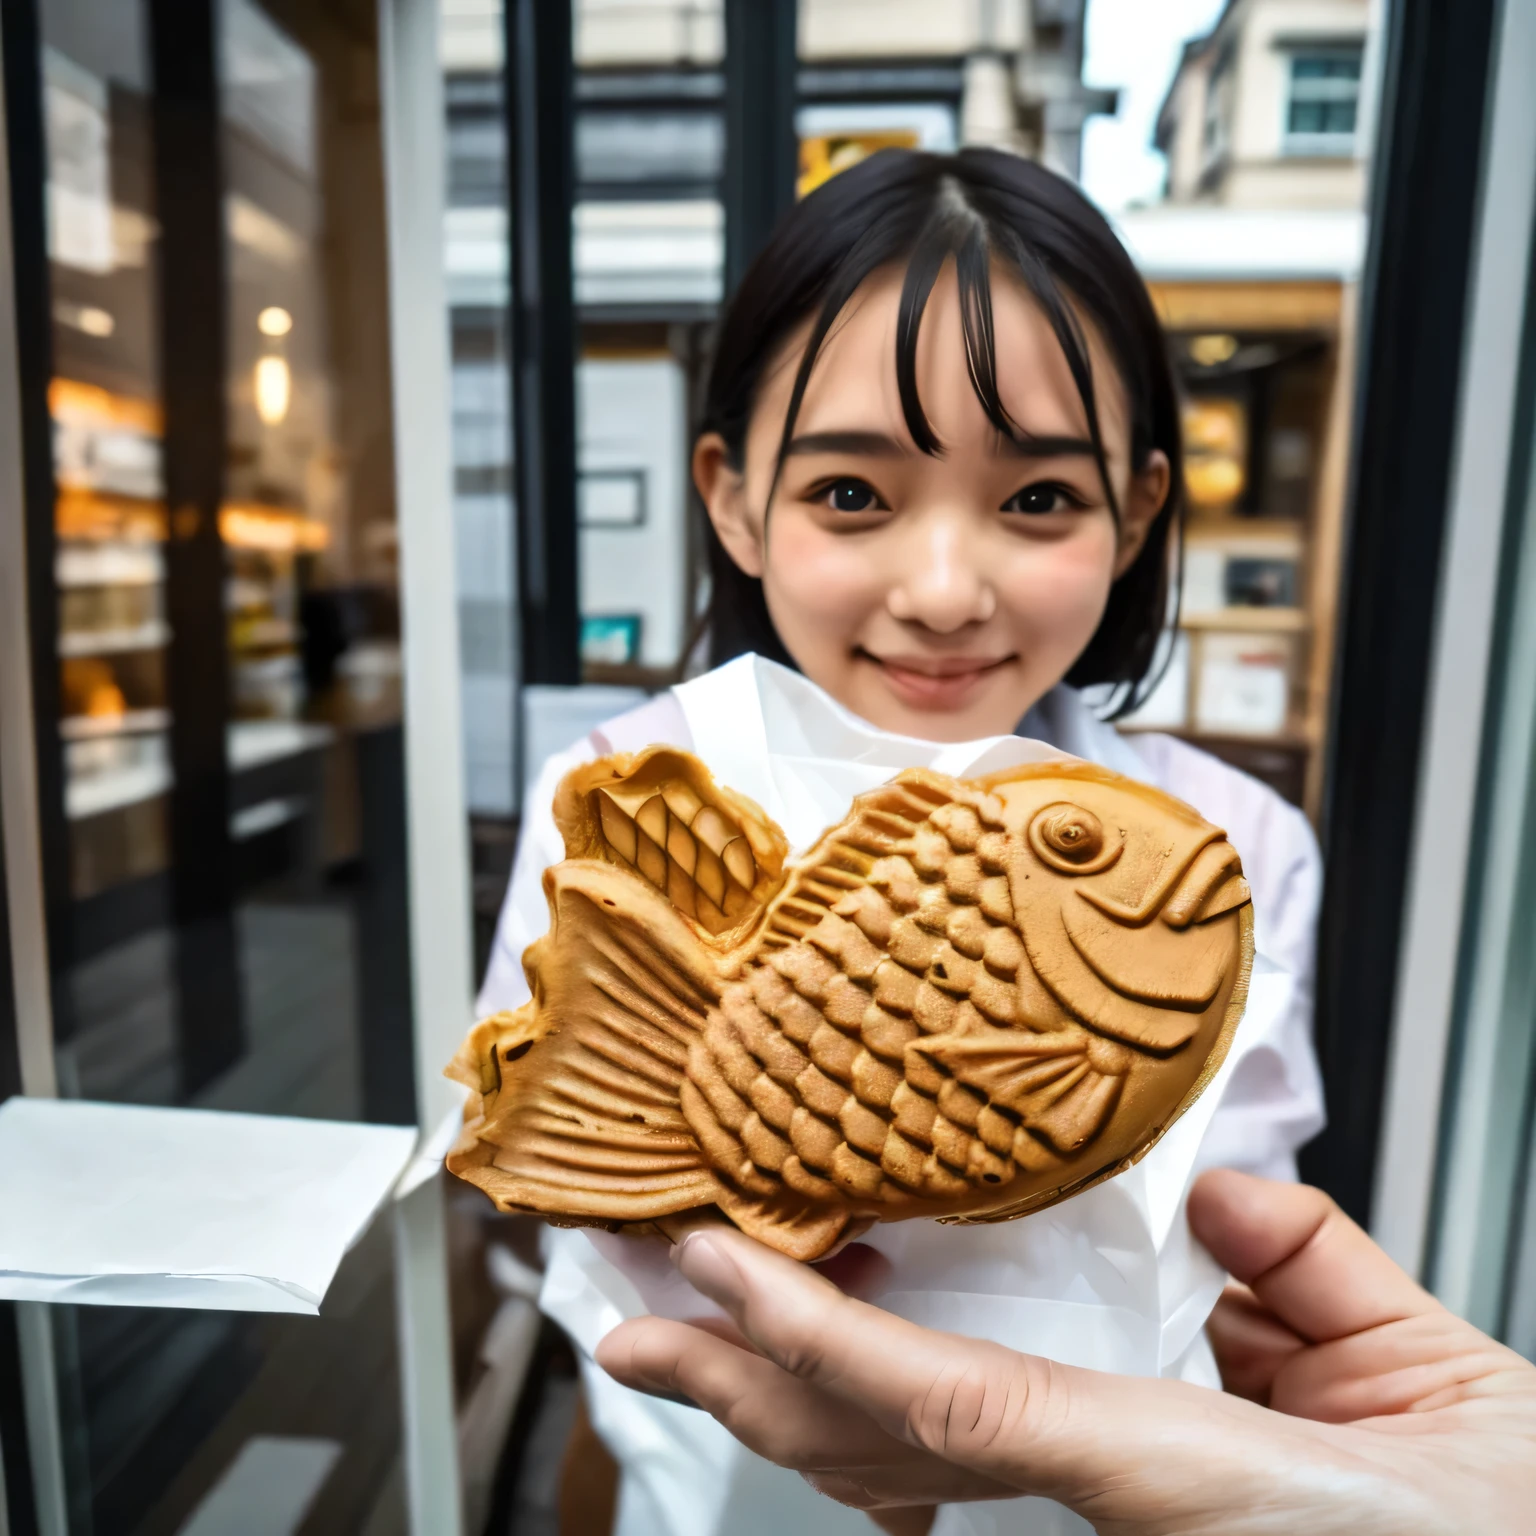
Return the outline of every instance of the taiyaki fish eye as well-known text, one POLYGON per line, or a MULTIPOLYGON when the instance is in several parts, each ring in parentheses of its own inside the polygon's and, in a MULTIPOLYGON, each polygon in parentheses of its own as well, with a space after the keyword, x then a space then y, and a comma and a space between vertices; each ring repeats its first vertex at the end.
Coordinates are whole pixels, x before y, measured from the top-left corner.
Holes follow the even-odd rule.
POLYGON ((1101 820, 1089 810, 1066 802, 1057 802, 1044 808, 1035 815, 1028 828, 1028 839, 1035 854, 1048 866, 1063 873, 1081 875, 1100 872, 1114 863, 1123 849, 1123 834, 1107 837, 1101 820))

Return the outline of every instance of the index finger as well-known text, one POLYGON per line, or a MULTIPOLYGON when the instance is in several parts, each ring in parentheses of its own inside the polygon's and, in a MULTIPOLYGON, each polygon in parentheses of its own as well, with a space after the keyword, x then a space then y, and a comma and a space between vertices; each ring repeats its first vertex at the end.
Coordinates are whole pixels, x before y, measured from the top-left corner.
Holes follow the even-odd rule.
POLYGON ((1027 1492, 1048 1494, 1068 1502, 1086 1483, 1120 1474, 1126 1452, 1168 1406, 1166 1395, 1176 1384, 1113 1378, 1107 1392, 1095 1376, 969 1338, 927 1330, 846 1295, 815 1273, 732 1230, 691 1233, 677 1253, 678 1266, 692 1284, 728 1310, 749 1340, 783 1369, 861 1407, 886 1433, 1027 1492), (1094 1422, 1092 1434, 1083 1432, 1084 1413, 1094 1422))

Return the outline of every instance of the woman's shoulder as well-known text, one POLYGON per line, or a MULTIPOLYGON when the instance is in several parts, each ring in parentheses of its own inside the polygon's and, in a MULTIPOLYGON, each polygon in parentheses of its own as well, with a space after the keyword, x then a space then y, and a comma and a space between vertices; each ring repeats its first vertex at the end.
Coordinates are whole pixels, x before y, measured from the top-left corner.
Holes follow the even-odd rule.
POLYGON ((672 691, 667 690, 628 710, 604 720, 585 735, 567 746, 544 757, 538 777, 538 787, 555 782, 572 768, 607 754, 637 752, 655 744, 689 749, 692 743, 685 716, 672 691))
POLYGON ((673 691, 668 689, 630 710, 599 725, 588 737, 594 749, 591 755, 602 755, 612 752, 636 752, 653 745, 666 745, 686 750, 692 747, 692 739, 684 713, 673 691))

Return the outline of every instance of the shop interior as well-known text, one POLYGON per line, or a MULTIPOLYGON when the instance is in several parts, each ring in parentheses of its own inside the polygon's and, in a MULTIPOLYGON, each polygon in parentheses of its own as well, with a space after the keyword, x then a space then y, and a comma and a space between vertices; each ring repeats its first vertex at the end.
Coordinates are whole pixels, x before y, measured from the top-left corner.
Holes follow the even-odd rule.
MULTIPOLYGON (((543 758, 696 666, 706 569, 688 450, 723 298, 782 208, 885 145, 946 151, 976 140, 988 48, 964 56, 929 38, 883 51, 816 3, 427 0, 8 0, 2 29, 14 333, 22 649, 8 647, 31 714, 0 721, 7 795, 24 760, 46 943, 46 1022, 11 1006, 16 941, 0 945, 0 1102, 12 1093, 191 1110, 440 1129, 424 1083, 428 824, 457 828, 464 887, 437 913, 475 985, 485 968, 530 786, 543 758), (445 383, 434 420, 415 416, 401 343, 400 191, 406 174, 437 178, 425 247, 441 256, 428 293, 445 383), (457 740, 422 740, 411 660, 428 630, 456 635, 433 687, 456 698, 457 740), (390 134, 425 102, 440 139, 419 168, 390 134), (441 449, 441 483, 415 474, 416 436, 441 449), (424 576, 431 547, 451 556, 436 588, 424 576)), ((1160 683, 1122 730, 1172 732, 1271 785, 1317 829, 1328 869, 1317 1026, 1334 1123, 1303 1171, 1363 1219, 1399 1221, 1399 1253, 1518 1349, 1536 1359, 1536 993, 1514 958, 1536 863, 1529 713, 1530 389, 1536 358, 1523 285, 1504 294, 1520 344, 1502 394, 1477 368, 1498 339, 1469 302, 1494 238, 1476 191, 1495 163, 1474 111, 1422 173, 1423 92, 1492 103, 1490 21, 1442 57, 1407 47, 1412 5, 1390 18, 1369 205, 1342 211, 1358 239, 1341 254, 1144 246, 1139 212, 1124 224, 1165 326, 1183 397, 1189 508, 1160 683), (1491 494, 1456 478, 1476 431, 1507 420, 1491 494), (1439 1064, 1421 1101, 1400 1092, 1416 1028, 1439 1064), (1457 698, 1453 642, 1484 634, 1476 697, 1457 698), (1381 1160, 1409 1138, 1415 1112, 1445 1126, 1413 1168, 1381 1160), (1445 1007, 1416 1024, 1415 952, 1444 984, 1445 1007), (1461 549, 1499 550, 1484 588, 1453 582, 1461 549), (1427 851, 1445 805, 1459 864, 1451 885, 1427 851), (1505 912, 1504 950, 1478 949, 1469 913, 1505 912), (1412 344, 1442 364, 1420 391, 1395 369, 1412 344), (1486 1204, 1459 1218, 1452 1195, 1487 1180, 1486 1204), (1409 262, 1393 266, 1393 244, 1434 225, 1409 262), (1438 195, 1466 217, 1428 217, 1438 195)), ((214 1536, 242 1500, 284 1505, 262 1531, 607 1536, 618 1475, 585 1415, 573 1349, 538 1312, 539 1228, 438 1173, 425 1248, 383 1214, 351 1246, 317 1315, 0 1302, 0 1504, 17 1536, 214 1536), (424 1315, 446 1343, 435 1400, 415 1352, 424 1315), (424 1251, 446 1282, 435 1314, 416 1274, 424 1251)), ((1068 166, 1071 114, 1024 103, 1012 130, 1024 150, 1068 166)), ((1032 45, 1055 68, 1075 45, 1082 127, 1081 6, 1048 4, 1032 45)))

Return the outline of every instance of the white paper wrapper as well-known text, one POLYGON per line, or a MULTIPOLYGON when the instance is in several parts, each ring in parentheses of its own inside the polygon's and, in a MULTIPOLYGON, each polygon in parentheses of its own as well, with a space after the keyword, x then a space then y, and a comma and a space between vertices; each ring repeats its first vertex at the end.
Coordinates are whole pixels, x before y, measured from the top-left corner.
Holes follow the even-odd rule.
POLYGON ((190 1110, 15 1097, 0 1106, 0 1299, 315 1314, 338 1266, 411 1159, 417 1137, 413 1128, 190 1110))
MULTIPOLYGON (((1183 1212, 1205 1133, 1232 1073, 1270 1015, 1289 1006, 1291 978, 1257 955, 1246 1010, 1223 1067, 1202 1096, 1135 1167, 1046 1211, 1005 1224, 964 1228, 917 1220, 878 1225, 860 1239, 892 1261, 887 1279, 868 1299, 920 1325, 990 1340, 1068 1364, 1139 1376, 1172 1376, 1214 1387, 1220 1383, 1202 1328, 1223 1286, 1224 1274, 1190 1236, 1183 1212)), ((853 795, 884 782, 902 768, 923 766, 962 778, 1065 755, 1045 743, 1010 736, 945 746, 880 732, 842 709, 797 674, 748 656, 677 689, 697 753, 720 782, 757 800, 800 852, 846 812, 853 795)), ((554 1242, 541 1305, 587 1350, 622 1319, 648 1313, 686 1320, 712 1315, 713 1307, 675 1274, 663 1244, 588 1232, 584 1243, 554 1242)), ((945 1509, 933 1536, 1086 1530, 1086 1525, 1053 1505, 1031 1500, 945 1509)), ((673 1479, 679 1502, 696 1508, 635 1529, 708 1533, 719 1530, 688 1488, 684 1463, 668 1451, 664 1413, 654 1420, 656 1489, 673 1479)), ((830 1514, 805 1530, 844 1530, 830 1514)))

